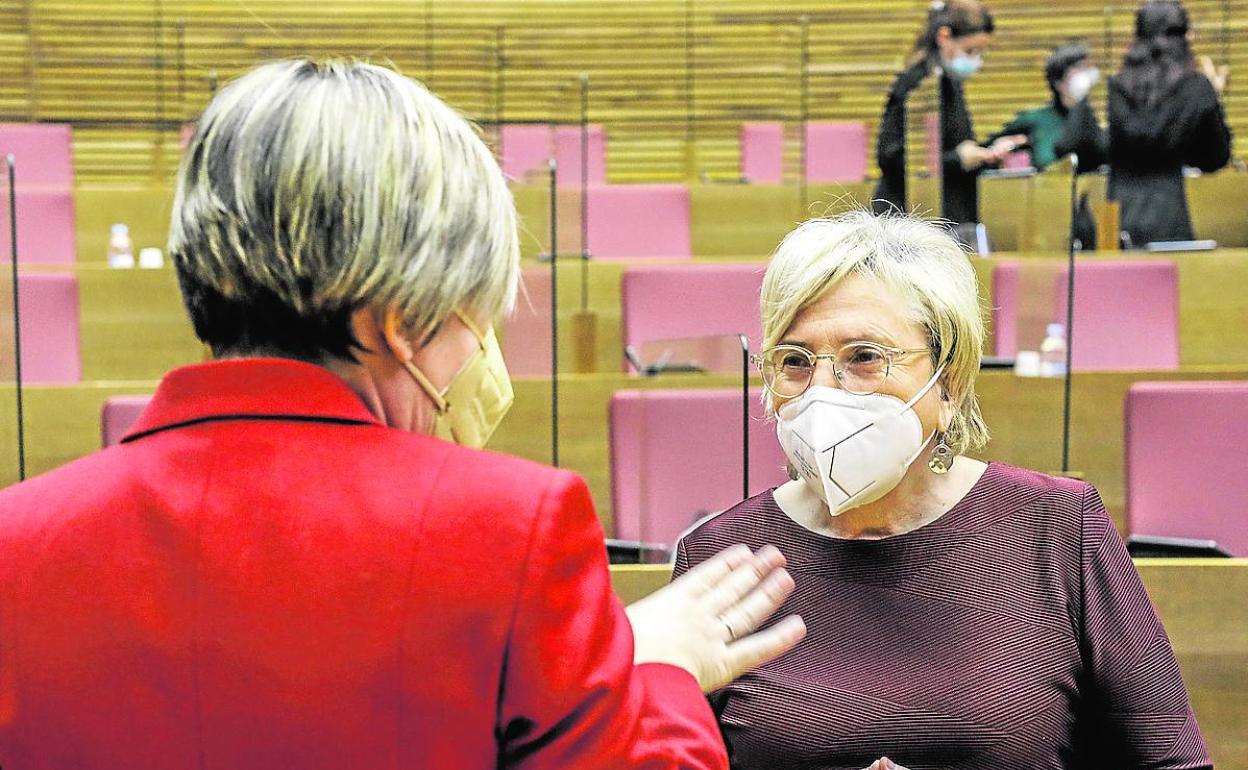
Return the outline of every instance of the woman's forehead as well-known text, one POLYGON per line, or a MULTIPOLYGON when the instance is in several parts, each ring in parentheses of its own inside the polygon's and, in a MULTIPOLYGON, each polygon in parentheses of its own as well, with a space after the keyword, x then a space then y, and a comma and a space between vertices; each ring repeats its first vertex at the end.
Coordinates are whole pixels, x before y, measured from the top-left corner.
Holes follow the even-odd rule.
POLYGON ((814 341, 824 341, 833 337, 837 343, 859 339, 878 341, 880 337, 886 337, 894 344, 922 344, 924 339, 923 327, 916 320, 914 311, 906 299, 877 279, 861 276, 851 276, 841 281, 800 310, 785 335, 785 339, 799 339, 805 335, 814 337, 814 341))

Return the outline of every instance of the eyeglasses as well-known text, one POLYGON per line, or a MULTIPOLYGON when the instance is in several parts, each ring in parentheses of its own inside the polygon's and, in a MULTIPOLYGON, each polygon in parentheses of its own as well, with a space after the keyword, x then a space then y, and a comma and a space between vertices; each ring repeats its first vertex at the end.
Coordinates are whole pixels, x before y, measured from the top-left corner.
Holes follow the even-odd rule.
POLYGON ((794 398, 805 392, 812 383, 818 359, 831 360, 834 375, 841 388, 854 395, 869 395, 878 392, 886 380, 894 363, 902 358, 920 353, 929 352, 929 348, 903 349, 889 347, 869 342, 852 342, 841 347, 835 354, 816 354, 803 347, 794 345, 779 345, 768 349, 752 358, 761 373, 764 385, 775 397, 794 398))

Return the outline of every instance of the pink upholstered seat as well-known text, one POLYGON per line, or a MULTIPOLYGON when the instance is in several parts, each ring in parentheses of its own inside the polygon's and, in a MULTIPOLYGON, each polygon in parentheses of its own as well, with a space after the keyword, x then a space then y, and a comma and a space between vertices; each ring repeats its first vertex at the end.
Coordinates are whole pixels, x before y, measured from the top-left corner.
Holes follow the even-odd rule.
POLYGON ((690 199, 688 187, 681 184, 630 184, 626 185, 592 185, 588 190, 588 248, 593 258, 618 258, 651 257, 686 258, 691 256, 690 199))
POLYGON ((551 376, 551 344, 550 267, 531 267, 523 270, 521 278, 525 290, 517 298, 515 310, 503 323, 502 350, 509 372, 515 376, 532 377, 551 376))
POLYGON ((720 335, 747 334, 751 351, 757 351, 761 343, 761 324, 759 316, 759 297, 765 264, 708 264, 631 267, 621 277, 621 328, 623 345, 637 345, 651 340, 720 335))
POLYGON ((862 182, 867 176, 868 132, 865 124, 857 121, 809 122, 806 127, 806 181, 817 183, 842 182, 862 182))
MULTIPOLYGON (((560 125, 555 128, 554 135, 555 158, 558 165, 558 178, 560 187, 580 186, 582 182, 582 166, 581 129, 579 125, 560 125)), ((590 185, 606 184, 606 173, 605 137, 602 125, 591 124, 587 128, 588 160, 588 176, 586 180, 590 185)))
MULTIPOLYGON (((630 390, 615 392, 610 403, 610 429, 612 494, 616 537, 674 545, 677 536, 702 516, 725 509, 742 499, 742 417, 740 388, 694 390, 630 390)), ((750 450, 749 491, 753 494, 786 481, 785 459, 776 438, 773 423, 762 420, 761 392, 756 388, 750 392, 749 446, 750 450)))
POLYGON ((509 178, 518 181, 524 181, 530 174, 542 171, 553 154, 552 133, 549 125, 541 124, 503 124, 500 131, 502 157, 501 164, 503 170, 509 178))
POLYGON ((119 444, 151 400, 151 395, 133 395, 131 396, 116 396, 108 398, 102 407, 101 420, 102 447, 107 447, 119 444))
POLYGON ((81 382, 81 362, 80 358, 78 284, 74 274, 19 274, 19 295, 21 318, 21 355, 23 381, 28 384, 63 384, 81 382))
MULTIPOLYGON (((1173 261, 1130 261, 1082 262, 1076 265, 1073 351, 1072 360, 1075 370, 1170 370, 1180 366, 1177 269, 1173 261)), ((1017 262, 1001 262, 993 270, 993 320, 997 356, 1013 356, 1021 345, 1033 345, 1044 330, 1018 328, 1018 319, 1023 290, 1023 270, 1044 268, 1017 262)), ((1051 287, 1052 311, 1045 322, 1065 322, 1067 276, 1064 269, 1052 269, 1052 276, 1043 282, 1051 287)))
POLYGON ((740 132, 740 175, 745 182, 760 184, 782 184, 783 178, 784 132, 782 122, 748 122, 742 124, 740 132))
MULTIPOLYGON (((18 189, 16 205, 18 225, 18 251, 20 263, 71 265, 75 262, 75 219, 72 189, 49 186, 23 186, 18 189)), ((11 258, 9 222, 9 209, 6 200, 0 207, 0 258, 7 261, 11 258)))
MULTIPOLYGON (((19 260, 24 263, 71 264, 75 261, 75 227, 73 193, 72 131, 69 125, 49 124, 11 124, 0 124, 0 160, 8 153, 14 154, 16 163, 18 246, 19 260)), ((11 259, 7 194, 0 211, 0 259, 11 259)))
POLYGON ((1248 475, 1245 471, 1245 459, 1248 455, 1248 381, 1231 382, 1157 382, 1135 383, 1126 397, 1125 420, 1128 528, 1134 534, 1215 540, 1226 552, 1248 558, 1248 475))
POLYGON ((15 156, 17 184, 22 185, 52 185, 71 187, 74 180, 72 156, 72 130, 69 125, 42 123, 0 123, 0 159, 11 152, 15 156))

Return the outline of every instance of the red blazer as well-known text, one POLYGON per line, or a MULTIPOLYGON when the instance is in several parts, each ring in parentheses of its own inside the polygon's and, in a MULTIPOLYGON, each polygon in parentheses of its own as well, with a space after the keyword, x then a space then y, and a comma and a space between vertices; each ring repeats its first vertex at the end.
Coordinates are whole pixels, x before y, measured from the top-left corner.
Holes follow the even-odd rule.
POLYGON ((666 665, 633 666, 632 631, 609 582, 603 538, 585 484, 570 473, 383 427, 340 379, 321 367, 289 360, 213 362, 172 371, 124 443, 0 492, 0 764, 5 770, 220 769, 546 768, 727 767, 724 748, 708 704, 690 674, 666 665))

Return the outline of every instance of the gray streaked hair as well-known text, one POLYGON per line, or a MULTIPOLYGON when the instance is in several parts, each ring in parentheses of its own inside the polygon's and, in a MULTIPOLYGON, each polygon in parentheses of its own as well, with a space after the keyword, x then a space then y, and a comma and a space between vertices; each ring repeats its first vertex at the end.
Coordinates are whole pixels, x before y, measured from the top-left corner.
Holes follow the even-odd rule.
POLYGON ((968 256, 944 227, 909 215, 894 213, 878 215, 860 209, 833 217, 808 220, 789 233, 775 251, 764 278, 761 294, 763 348, 779 344, 798 314, 849 276, 863 276, 877 281, 909 305, 913 318, 925 331, 934 366, 945 365, 940 381, 956 409, 945 438, 956 453, 984 447, 989 437, 975 391, 985 337, 985 327, 976 278, 968 256))
POLYGON ((519 260, 516 212, 501 170, 471 124, 418 83, 386 68, 365 63, 296 59, 260 65, 223 89, 206 108, 180 166, 168 246, 197 332, 216 352, 275 352, 313 358, 351 355, 350 313, 361 308, 398 308, 408 333, 425 340, 456 309, 491 319, 511 310, 518 282, 519 260))

